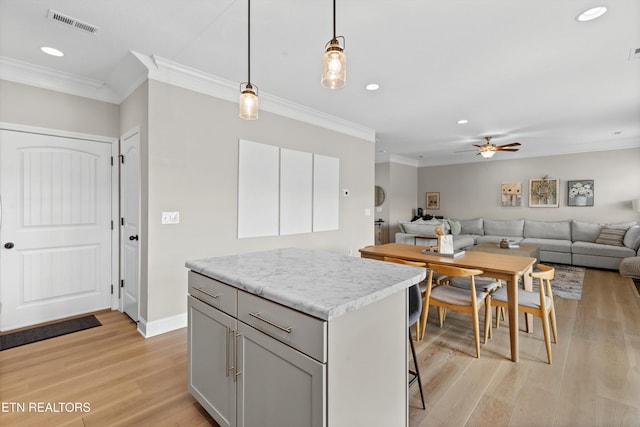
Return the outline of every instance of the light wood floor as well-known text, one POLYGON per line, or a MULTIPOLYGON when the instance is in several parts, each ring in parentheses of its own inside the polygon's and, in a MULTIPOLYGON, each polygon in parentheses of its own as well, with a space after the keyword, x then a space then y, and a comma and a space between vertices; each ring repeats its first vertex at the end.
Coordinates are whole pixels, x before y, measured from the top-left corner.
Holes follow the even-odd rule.
MULTIPOLYGON (((450 312, 442 330, 437 325, 433 308, 430 314, 425 341, 416 343, 428 410, 421 410, 417 385, 411 391, 409 426, 640 426, 640 298, 630 279, 624 279, 614 272, 587 270, 581 302, 556 298, 560 343, 552 345, 554 364, 548 366, 538 318, 534 320, 535 334, 520 333, 520 363, 509 361, 508 327, 502 325, 488 344, 482 346, 480 360, 475 357, 469 317, 450 312)), ((101 312, 96 315, 104 326, 0 352, 0 426, 217 426, 186 391, 186 330, 182 329, 145 340, 136 332, 135 325, 125 316, 117 312, 101 312), (29 404, 39 402, 56 404, 60 403, 89 403, 90 412, 29 412, 29 404), (25 413, 11 404, 25 404, 25 413)))

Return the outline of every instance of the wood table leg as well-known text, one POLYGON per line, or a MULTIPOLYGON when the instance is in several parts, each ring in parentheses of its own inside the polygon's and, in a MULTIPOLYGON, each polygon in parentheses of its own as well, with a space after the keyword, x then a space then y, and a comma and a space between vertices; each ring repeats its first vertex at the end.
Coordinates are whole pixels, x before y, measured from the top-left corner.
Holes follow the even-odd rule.
POLYGON ((514 275, 507 281, 508 311, 510 334, 511 356, 512 361, 517 362, 519 359, 519 339, 518 334, 519 330, 518 313, 518 276, 514 275))

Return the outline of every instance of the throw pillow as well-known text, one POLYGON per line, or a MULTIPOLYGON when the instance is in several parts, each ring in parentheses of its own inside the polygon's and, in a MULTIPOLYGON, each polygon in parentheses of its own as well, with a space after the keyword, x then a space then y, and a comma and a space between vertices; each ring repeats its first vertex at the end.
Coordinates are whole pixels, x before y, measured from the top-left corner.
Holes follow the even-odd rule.
POLYGON ((604 226, 601 231, 600 234, 594 243, 616 246, 624 246, 623 243, 624 236, 626 233, 627 229, 621 228, 611 228, 604 226))
POLYGON ((449 219, 448 222, 451 232, 452 235, 459 235, 461 232, 461 223, 458 221, 453 220, 449 219))

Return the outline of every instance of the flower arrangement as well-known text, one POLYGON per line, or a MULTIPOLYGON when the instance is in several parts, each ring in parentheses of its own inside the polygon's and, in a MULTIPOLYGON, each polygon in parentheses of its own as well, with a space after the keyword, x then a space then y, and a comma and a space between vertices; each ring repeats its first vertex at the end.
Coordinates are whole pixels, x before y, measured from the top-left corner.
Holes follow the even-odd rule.
POLYGON ((569 190, 569 198, 584 197, 589 198, 594 196, 592 185, 589 183, 585 183, 578 181, 573 184, 569 190))

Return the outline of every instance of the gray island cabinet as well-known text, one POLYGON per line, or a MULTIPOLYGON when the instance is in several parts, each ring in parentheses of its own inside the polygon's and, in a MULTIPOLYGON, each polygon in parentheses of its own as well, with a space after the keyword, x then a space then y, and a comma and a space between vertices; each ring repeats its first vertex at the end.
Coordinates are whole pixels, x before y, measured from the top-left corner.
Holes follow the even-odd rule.
POLYGON ((273 427, 408 426, 407 359, 407 288, 425 278, 424 269, 306 249, 288 248, 191 261, 186 262, 189 274, 188 321, 188 385, 190 393, 221 426, 273 427))

